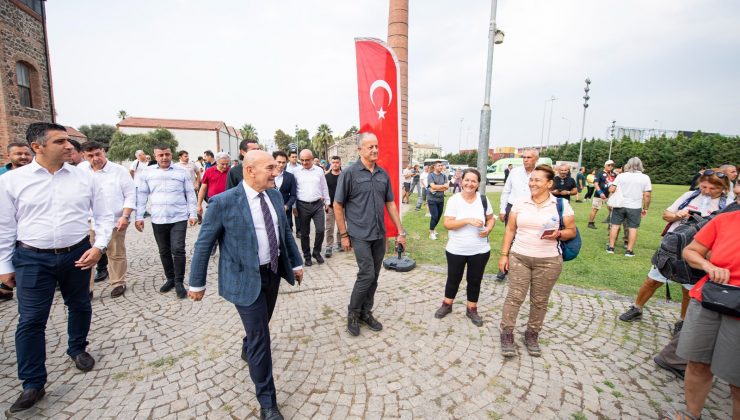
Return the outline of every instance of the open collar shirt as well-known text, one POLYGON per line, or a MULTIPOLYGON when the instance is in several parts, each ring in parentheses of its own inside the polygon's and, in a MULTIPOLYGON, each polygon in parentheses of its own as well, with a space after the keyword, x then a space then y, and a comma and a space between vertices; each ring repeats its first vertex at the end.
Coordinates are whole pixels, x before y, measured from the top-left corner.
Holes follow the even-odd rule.
POLYGON ((108 160, 106 164, 100 171, 95 171, 89 163, 86 161, 79 164, 77 168, 84 170, 90 171, 100 184, 107 201, 110 206, 114 216, 114 222, 122 216, 124 208, 136 209, 136 191, 134 182, 129 173, 124 167, 108 160))
POLYGON ((311 169, 300 168, 293 173, 296 179, 297 185, 297 199, 306 202, 312 202, 322 199, 325 205, 330 205, 330 198, 324 172, 323 169, 317 166, 311 166, 311 169))
POLYGON ((158 166, 154 166, 142 172, 137 178, 136 220, 144 220, 147 201, 151 204, 151 222, 157 224, 168 224, 187 220, 196 217, 196 198, 189 173, 182 168, 171 164, 168 168, 164 169, 158 166))
POLYGON ((40 249, 52 249, 69 247, 82 241, 88 235, 90 227, 89 220, 91 211, 94 219, 95 246, 101 248, 107 246, 113 229, 113 215, 101 186, 89 171, 84 171, 66 163, 52 175, 34 159, 30 164, 9 172, 0 178, 0 275, 15 272, 12 260, 17 240, 40 249))
POLYGON ((500 208, 500 213, 505 213, 506 211, 507 204, 514 204, 520 199, 531 195, 528 184, 530 176, 534 171, 527 173, 523 165, 512 169, 510 172, 501 195, 500 208))

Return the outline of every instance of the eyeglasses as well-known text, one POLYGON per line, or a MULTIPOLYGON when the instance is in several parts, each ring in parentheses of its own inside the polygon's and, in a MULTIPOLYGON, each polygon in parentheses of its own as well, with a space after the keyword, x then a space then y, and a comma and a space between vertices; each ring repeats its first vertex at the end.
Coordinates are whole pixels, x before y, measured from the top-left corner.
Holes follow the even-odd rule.
POLYGON ((707 176, 716 175, 718 178, 722 179, 726 177, 726 175, 724 172, 716 171, 709 169, 710 170, 705 170, 702 174, 703 176, 707 176))

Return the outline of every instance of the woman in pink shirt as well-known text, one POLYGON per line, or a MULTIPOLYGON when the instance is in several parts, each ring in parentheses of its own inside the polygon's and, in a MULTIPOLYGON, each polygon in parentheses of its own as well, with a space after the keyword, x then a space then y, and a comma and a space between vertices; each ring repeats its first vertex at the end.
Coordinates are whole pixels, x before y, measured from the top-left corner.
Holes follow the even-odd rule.
POLYGON ((529 179, 530 196, 517 201, 512 207, 506 228, 499 261, 499 269, 503 272, 508 271, 509 289, 504 305, 501 324, 501 336, 502 356, 507 357, 515 357, 517 353, 513 338, 513 332, 520 307, 530 291, 530 314, 523 342, 531 356, 540 356, 541 352, 538 343, 538 336, 544 320, 551 291, 561 272, 563 263, 558 240, 567 240, 576 236, 574 213, 567 201, 563 200, 563 213, 564 229, 560 229, 559 217, 556 198, 550 193, 555 175, 553 169, 548 165, 538 165, 529 179))

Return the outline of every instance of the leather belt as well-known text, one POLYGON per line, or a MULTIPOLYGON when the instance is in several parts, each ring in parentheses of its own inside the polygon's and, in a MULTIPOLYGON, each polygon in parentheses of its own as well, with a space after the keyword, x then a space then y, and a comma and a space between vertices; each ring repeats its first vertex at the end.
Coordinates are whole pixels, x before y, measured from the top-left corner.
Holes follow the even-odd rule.
POLYGON ((17 241, 17 247, 27 249, 38 253, 42 253, 61 254, 68 253, 88 243, 89 245, 89 236, 87 236, 79 242, 75 244, 68 247, 52 249, 42 249, 31 246, 20 241, 17 241))
POLYGON ((314 201, 308 202, 309 201, 297 200, 297 201, 302 203, 309 204, 315 204, 319 202, 323 202, 323 198, 322 200, 321 198, 314 201))

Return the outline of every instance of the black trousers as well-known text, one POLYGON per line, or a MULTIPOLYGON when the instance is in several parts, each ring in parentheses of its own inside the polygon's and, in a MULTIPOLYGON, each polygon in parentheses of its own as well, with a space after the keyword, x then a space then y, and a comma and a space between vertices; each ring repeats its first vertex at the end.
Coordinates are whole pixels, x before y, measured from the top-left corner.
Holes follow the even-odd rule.
POLYGON ((158 247, 160 258, 165 274, 167 280, 173 280, 177 283, 183 283, 185 271, 185 241, 187 226, 187 220, 168 224, 152 224, 153 233, 158 247))
POLYGON ((305 260, 312 255, 317 255, 321 253, 321 249, 323 244, 325 227, 325 219, 324 204, 323 200, 318 200, 314 202, 309 202, 297 201, 297 206, 299 214, 300 227, 301 247, 305 260), (313 249, 312 253, 310 243, 310 224, 312 220, 316 231, 313 249))
POLYGON ((479 298, 481 281, 487 263, 490 257, 490 251, 485 253, 468 256, 458 255, 452 254, 446 251, 446 255, 448 268, 448 274, 445 289, 445 298, 454 300, 458 291, 466 265, 467 269, 466 279, 467 285, 467 300, 470 302, 477 302, 479 298))
POLYGON ((362 315, 371 312, 374 304, 374 296, 377 289, 379 275, 382 264, 385 251, 385 238, 369 241, 362 240, 351 236, 351 243, 358 266, 358 271, 356 281, 353 288, 348 309, 351 312, 362 315))
POLYGON ((107 254, 102 254, 101 258, 100 259, 97 264, 96 269, 98 271, 107 270, 108 264, 108 259, 107 254))
POLYGON ((260 267, 261 291, 256 301, 250 305, 246 306, 235 305, 241 318, 246 335, 243 340, 243 346, 247 354, 250 376, 255 386, 256 395, 261 407, 266 408, 277 407, 276 392, 273 378, 269 324, 276 303, 280 282, 279 276, 271 271, 269 265, 260 267))

